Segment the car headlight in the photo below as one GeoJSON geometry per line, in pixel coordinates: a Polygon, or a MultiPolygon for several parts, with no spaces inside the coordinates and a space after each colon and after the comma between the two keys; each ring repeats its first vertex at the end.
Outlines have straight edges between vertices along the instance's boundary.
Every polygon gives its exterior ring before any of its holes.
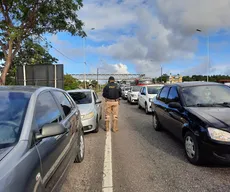
{"type": "Polygon", "coordinates": [[[219,129],[209,127],[208,130],[209,134],[211,138],[212,139],[218,141],[226,142],[230,142],[230,133],[219,129]]]}
{"type": "Polygon", "coordinates": [[[133,94],[131,94],[131,97],[135,97],[135,95],[133,94]]]}
{"type": "Polygon", "coordinates": [[[94,112],[91,112],[85,115],[82,115],[81,118],[83,120],[90,119],[94,117],[94,112]]]}
{"type": "Polygon", "coordinates": [[[154,100],[151,98],[149,98],[149,102],[152,102],[154,100]]]}

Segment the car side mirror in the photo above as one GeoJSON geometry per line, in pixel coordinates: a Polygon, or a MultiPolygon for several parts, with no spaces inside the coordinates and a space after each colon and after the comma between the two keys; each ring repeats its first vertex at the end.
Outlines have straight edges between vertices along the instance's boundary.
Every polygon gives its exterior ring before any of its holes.
{"type": "Polygon", "coordinates": [[[41,130],[41,134],[37,134],[35,135],[35,139],[38,140],[49,137],[60,135],[66,132],[67,132],[67,130],[62,124],[56,123],[49,123],[51,124],[47,124],[43,126],[41,130]]]}
{"type": "Polygon", "coordinates": [[[174,108],[179,110],[180,111],[183,109],[180,103],[178,102],[171,102],[167,105],[171,108],[174,108]]]}
{"type": "Polygon", "coordinates": [[[103,102],[102,101],[98,99],[97,99],[95,103],[95,104],[99,104],[103,102]]]}

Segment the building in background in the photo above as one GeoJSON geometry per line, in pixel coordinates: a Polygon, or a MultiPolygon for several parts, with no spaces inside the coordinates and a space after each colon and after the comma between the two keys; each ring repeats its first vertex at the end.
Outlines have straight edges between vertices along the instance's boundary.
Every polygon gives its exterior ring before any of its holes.
{"type": "Polygon", "coordinates": [[[182,78],[182,76],[178,74],[176,75],[172,75],[170,74],[169,78],[167,83],[181,83],[182,81],[183,76],[182,78]]]}

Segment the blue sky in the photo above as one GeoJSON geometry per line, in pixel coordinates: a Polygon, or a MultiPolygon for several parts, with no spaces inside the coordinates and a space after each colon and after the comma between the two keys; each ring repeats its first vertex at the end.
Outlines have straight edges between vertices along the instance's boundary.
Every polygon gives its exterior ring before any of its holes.
{"type": "Polygon", "coordinates": [[[160,66],[163,66],[163,73],[168,73],[186,75],[201,74],[205,75],[207,72],[207,41],[206,34],[209,34],[210,44],[210,74],[230,74],[230,58],[229,54],[230,48],[230,28],[229,13],[230,7],[229,0],[222,0],[219,2],[215,0],[195,0],[191,1],[177,0],[143,0],[109,0],[105,1],[99,0],[83,0],[84,6],[78,14],[85,24],[84,28],[88,35],[86,39],[85,48],[87,65],[85,70],[83,62],[84,62],[83,39],[79,37],[69,35],[68,33],[59,33],[55,35],[45,35],[54,47],[61,51],[66,57],[62,55],[53,49],[50,49],[50,53],[59,59],[59,63],[64,64],[65,73],[82,73],[86,70],[87,73],[95,73],[98,66],[101,73],[144,73],[148,76],[155,77],[160,75],[160,66]],[[202,29],[202,33],[196,32],[197,28],[202,29]]]}

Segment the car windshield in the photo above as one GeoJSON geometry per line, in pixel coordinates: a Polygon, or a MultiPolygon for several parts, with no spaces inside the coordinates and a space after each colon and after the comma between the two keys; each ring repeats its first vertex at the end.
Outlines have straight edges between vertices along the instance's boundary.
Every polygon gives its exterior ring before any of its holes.
{"type": "Polygon", "coordinates": [[[69,92],[69,94],[73,99],[76,103],[77,104],[87,104],[92,103],[92,96],[90,91],[87,91],[83,92],[69,92]]]}
{"type": "Polygon", "coordinates": [[[160,86],[148,86],[147,89],[148,90],[148,94],[158,94],[158,93],[162,87],[160,86]]]}
{"type": "Polygon", "coordinates": [[[196,106],[200,107],[204,106],[217,106],[222,105],[226,106],[227,104],[229,107],[230,103],[230,89],[228,86],[220,85],[203,85],[201,86],[185,87],[181,90],[186,106],[196,106]]]}
{"type": "Polygon", "coordinates": [[[140,91],[141,87],[139,86],[134,86],[133,88],[132,86],[132,91],[135,92],[136,92],[140,91]]]}
{"type": "Polygon", "coordinates": [[[24,119],[25,114],[27,109],[28,103],[30,99],[30,93],[16,92],[4,91],[0,91],[0,143],[0,149],[8,147],[16,144],[19,139],[24,119]]]}

